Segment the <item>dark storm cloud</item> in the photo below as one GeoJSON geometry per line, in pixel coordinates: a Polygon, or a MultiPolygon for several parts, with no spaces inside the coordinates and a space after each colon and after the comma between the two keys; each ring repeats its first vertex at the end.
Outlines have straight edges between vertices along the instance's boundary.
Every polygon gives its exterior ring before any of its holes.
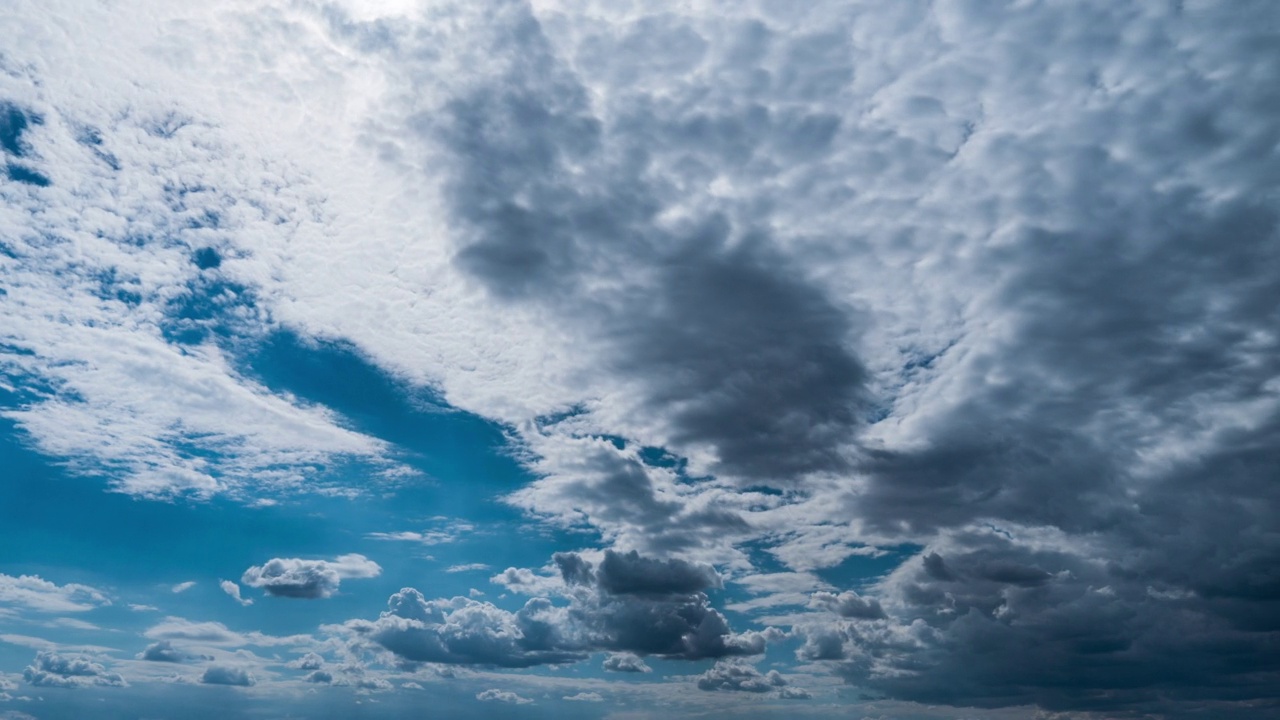
{"type": "Polygon", "coordinates": [[[712,567],[695,565],[678,559],[660,560],[642,557],[634,550],[625,554],[606,549],[604,558],[599,567],[597,577],[600,588],[611,595],[660,595],[689,594],[720,586],[720,578],[712,567]]]}
{"type": "MultiPolygon", "coordinates": [[[[496,70],[438,114],[418,119],[421,131],[439,141],[453,160],[453,174],[447,184],[451,206],[466,239],[457,264],[500,297],[545,303],[567,322],[579,323],[611,356],[614,369],[644,382],[646,410],[670,423],[670,441],[678,447],[710,447],[723,474],[785,484],[806,473],[847,467],[843,449],[852,443],[866,371],[848,347],[854,327],[849,317],[771,247],[767,227],[738,226],[711,208],[676,226],[660,223],[658,215],[685,197],[678,188],[655,179],[648,151],[652,108],[637,106],[609,133],[592,111],[580,82],[552,52],[537,21],[523,8],[505,3],[480,41],[494,46],[496,70]],[[589,279],[618,275],[624,267],[628,278],[607,294],[585,288],[589,279]]],[[[763,129],[741,127],[741,144],[749,151],[776,125],[811,143],[830,138],[838,123],[833,117],[773,118],[763,109],[763,129]]],[[[711,148],[724,133],[714,120],[696,118],[680,126],[655,126],[665,143],[684,148],[691,156],[711,148]]]]}

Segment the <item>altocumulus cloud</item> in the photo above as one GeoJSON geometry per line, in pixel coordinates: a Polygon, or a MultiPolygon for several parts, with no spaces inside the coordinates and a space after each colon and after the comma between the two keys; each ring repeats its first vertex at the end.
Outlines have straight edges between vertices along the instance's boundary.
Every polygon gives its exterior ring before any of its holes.
{"type": "MultiPolygon", "coordinates": [[[[360,554],[347,554],[330,561],[289,558],[275,558],[260,566],[253,566],[246,570],[240,580],[247,586],[264,589],[271,596],[306,599],[317,599],[328,598],[337,592],[343,579],[376,578],[381,572],[381,566],[360,554]]],[[[238,589],[232,596],[240,601],[238,589]]]]}
{"type": "MultiPolygon", "coordinates": [[[[509,589],[534,596],[521,610],[401,590],[378,620],[349,620],[344,632],[408,661],[516,667],[566,661],[604,650],[619,657],[716,658],[760,653],[764,634],[733,633],[706,594],[780,562],[796,582],[769,587],[799,639],[798,658],[875,695],[938,704],[1136,716],[1253,718],[1276,711],[1278,512],[1280,338],[1277,334],[1280,63],[1274,2],[764,3],[729,7],[656,2],[648,15],[611,2],[442,2],[389,18],[308,4],[262,12],[246,0],[243,24],[177,19],[159,4],[139,16],[49,3],[20,5],[0,79],[11,136],[5,140],[2,367],[32,390],[3,412],[44,451],[142,496],[300,487],[310,469],[347,457],[386,468],[386,444],[242,376],[218,337],[253,337],[277,321],[307,336],[348,339],[377,363],[511,428],[536,479],[506,500],[556,527],[594,530],[615,553],[561,553],[548,573],[515,568],[499,576],[509,589]],[[896,547],[905,559],[882,576],[817,587],[804,575],[896,547]],[[60,57],[122,57],[188,106],[138,97],[120,63],[68,62],[60,57]],[[256,64],[264,40],[280,36],[297,48],[296,78],[256,64]],[[199,83],[140,50],[178,60],[197,48],[199,83]],[[208,87],[236,87],[225,106],[208,87]],[[323,228],[308,208],[334,213],[323,228]]],[[[279,559],[251,569],[244,584],[291,597],[331,596],[343,577],[328,561],[279,559]]],[[[101,602],[20,580],[9,596],[92,608],[101,602]]],[[[707,671],[716,687],[772,685],[734,662],[707,671]]],[[[173,637],[238,633],[166,620],[173,637]]],[[[385,539],[438,541],[417,532],[385,539]]]]}

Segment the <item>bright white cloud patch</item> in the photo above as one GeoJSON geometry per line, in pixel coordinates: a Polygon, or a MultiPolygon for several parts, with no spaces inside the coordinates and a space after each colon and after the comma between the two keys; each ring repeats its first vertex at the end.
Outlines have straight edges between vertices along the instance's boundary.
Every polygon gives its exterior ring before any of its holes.
{"type": "Polygon", "coordinates": [[[98,589],[85,585],[72,583],[60,586],[37,576],[24,575],[16,577],[0,574],[0,607],[29,609],[44,613],[66,613],[83,612],[111,604],[106,595],[98,589]]]}

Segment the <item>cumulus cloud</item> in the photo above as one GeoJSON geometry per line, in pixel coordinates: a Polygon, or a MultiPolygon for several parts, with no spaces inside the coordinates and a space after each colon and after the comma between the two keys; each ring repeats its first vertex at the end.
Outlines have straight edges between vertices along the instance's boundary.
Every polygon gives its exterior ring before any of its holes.
{"type": "MultiPolygon", "coordinates": [[[[695,624],[723,638],[696,568],[783,565],[799,574],[892,546],[906,559],[890,574],[849,587],[776,586],[770,601],[801,605],[802,654],[862,688],[921,702],[1157,715],[1246,713],[1275,703],[1276,467],[1280,422],[1275,158],[1280,83],[1271,3],[970,3],[647,5],[583,2],[437,3],[389,22],[301,3],[232,28],[74,6],[85,22],[53,23],[44,2],[14,15],[13,72],[0,74],[13,126],[4,191],[5,374],[45,387],[8,414],[50,454],[104,467],[131,493],[210,492],[258,481],[285,488],[333,456],[379,458],[384,445],[243,377],[214,340],[220,328],[250,336],[271,318],[307,335],[350,339],[376,362],[514,429],[536,480],[507,499],[548,523],[598,532],[606,545],[691,561],[655,585],[638,565],[617,577],[600,562],[566,556],[557,576],[516,569],[500,574],[505,586],[563,598],[524,617],[583,612],[552,645],[670,655],[695,624]],[[199,94],[185,112],[132,97],[138,80],[79,57],[125,55],[129,67],[173,66],[145,82],[182,96],[184,63],[143,62],[133,47],[201,48],[199,94]],[[267,25],[298,47],[301,80],[261,71],[253,31],[267,25]],[[654,651],[625,630],[676,615],[678,633],[655,632],[654,651]],[[268,159],[267,146],[291,153],[308,178],[268,159]],[[204,89],[234,82],[234,107],[204,89]],[[257,145],[235,129],[276,133],[257,145]]],[[[545,651],[515,613],[421,599],[434,610],[365,627],[432,657],[531,657],[545,651]],[[484,629],[497,652],[474,653],[444,636],[484,629]]],[[[333,592],[334,578],[315,567],[281,583],[299,593],[333,592]]],[[[437,542],[431,533],[392,533],[380,539],[437,542]]]]}
{"type": "Polygon", "coordinates": [[[245,668],[237,666],[220,664],[214,664],[206,668],[200,679],[201,683],[207,684],[246,687],[253,686],[256,682],[255,678],[245,668]]]}
{"type": "Polygon", "coordinates": [[[639,673],[649,673],[653,670],[638,656],[632,653],[609,653],[602,664],[603,670],[614,672],[639,673]]]}
{"type": "Polygon", "coordinates": [[[567,701],[588,702],[601,702],[605,699],[598,693],[592,692],[580,692],[573,695],[563,697],[562,699],[567,701]]]}
{"type": "Polygon", "coordinates": [[[381,566],[360,554],[347,554],[330,561],[289,558],[275,558],[260,566],[252,566],[242,575],[241,582],[251,587],[262,588],[272,596],[305,599],[320,599],[330,597],[338,591],[341,580],[377,577],[381,573],[381,566]]]}
{"type": "Polygon", "coordinates": [[[34,686],[72,688],[94,685],[123,687],[127,685],[122,676],[117,673],[108,672],[104,666],[83,655],[65,656],[48,651],[38,653],[32,664],[26,667],[23,672],[23,677],[27,683],[34,686]]]}
{"type": "Polygon", "coordinates": [[[622,672],[644,672],[648,670],[637,654],[688,659],[759,654],[765,649],[765,635],[757,632],[734,634],[723,614],[711,607],[703,589],[719,585],[719,578],[712,568],[675,559],[657,560],[632,553],[605,552],[599,567],[575,553],[558,553],[553,562],[562,578],[528,574],[541,580],[537,587],[554,590],[562,603],[535,596],[515,613],[469,598],[428,600],[416,589],[406,588],[390,597],[387,610],[375,621],[351,620],[344,625],[348,633],[371,641],[409,661],[518,667],[578,661],[595,651],[615,651],[606,661],[606,668],[622,672]]]}
{"type": "Polygon", "coordinates": [[[186,581],[172,586],[171,591],[176,594],[180,594],[185,592],[199,584],[195,581],[186,581]]]}
{"type": "Polygon", "coordinates": [[[86,585],[71,583],[61,586],[36,576],[12,576],[0,574],[0,603],[7,605],[14,605],[44,613],[71,613],[82,612],[112,604],[102,591],[86,585]]]}
{"type": "Polygon", "coordinates": [[[762,673],[752,665],[736,661],[718,661],[715,665],[697,678],[697,688],[707,691],[726,690],[759,693],[768,692],[786,685],[786,681],[778,671],[772,669],[767,673],[762,673]]]}
{"type": "Polygon", "coordinates": [[[533,702],[531,699],[525,698],[513,692],[496,689],[488,689],[476,694],[476,699],[481,701],[490,702],[498,702],[512,704],[529,704],[533,702]]]}
{"type": "Polygon", "coordinates": [[[161,640],[147,646],[142,652],[137,655],[138,659],[156,662],[162,662],[181,663],[194,657],[175,647],[170,640],[161,640]]]}

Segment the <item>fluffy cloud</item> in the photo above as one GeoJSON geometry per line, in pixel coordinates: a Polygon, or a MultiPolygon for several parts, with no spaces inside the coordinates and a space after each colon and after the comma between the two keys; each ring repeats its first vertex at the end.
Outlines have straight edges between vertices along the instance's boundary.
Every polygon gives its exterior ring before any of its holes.
{"type": "Polygon", "coordinates": [[[253,604],[253,600],[248,598],[241,597],[241,588],[235,582],[226,580],[220,580],[219,586],[226,594],[243,606],[248,606],[253,604]]]}
{"type": "Polygon", "coordinates": [[[675,559],[661,560],[609,550],[597,566],[576,553],[557,553],[553,562],[562,577],[537,576],[540,589],[555,589],[562,603],[535,596],[515,613],[468,598],[428,600],[416,589],[406,588],[390,597],[387,610],[375,621],[349,620],[345,629],[356,637],[366,638],[408,661],[520,667],[576,661],[597,650],[615,651],[606,661],[606,669],[624,672],[643,672],[649,670],[635,654],[690,659],[760,654],[765,646],[765,636],[755,632],[734,634],[723,615],[712,607],[702,590],[719,585],[719,577],[711,568],[675,559]]]}
{"type": "Polygon", "coordinates": [[[25,575],[16,577],[0,574],[0,604],[17,606],[45,613],[66,613],[83,612],[99,607],[112,604],[104,593],[90,586],[72,583],[60,586],[36,576],[25,575]]]}
{"type": "Polygon", "coordinates": [[[786,685],[786,680],[775,669],[763,674],[752,665],[734,661],[720,661],[697,678],[697,688],[707,691],[726,690],[760,693],[768,692],[786,685]]]}
{"type": "Polygon", "coordinates": [[[256,684],[255,678],[243,667],[228,665],[215,664],[207,667],[201,677],[200,682],[206,684],[248,687],[256,684]]]}
{"type": "Polygon", "coordinates": [[[565,696],[561,699],[568,701],[587,702],[601,702],[605,699],[598,693],[590,692],[582,692],[569,696],[565,696]]]}
{"type": "Polygon", "coordinates": [[[26,682],[34,686],[72,688],[94,685],[103,686],[123,686],[127,685],[122,676],[117,673],[108,672],[103,665],[83,656],[65,656],[52,652],[43,651],[38,653],[33,663],[25,668],[23,675],[26,682]]]}
{"type": "Polygon", "coordinates": [[[602,664],[603,670],[614,672],[639,673],[648,673],[653,671],[639,656],[632,653],[609,653],[602,664]]]}
{"type": "Polygon", "coordinates": [[[149,645],[138,655],[138,659],[156,662],[164,662],[181,663],[193,657],[173,646],[171,640],[162,640],[149,645]]]}
{"type": "MultiPolygon", "coordinates": [[[[280,10],[155,8],[144,18],[98,9],[25,6],[13,16],[12,72],[0,75],[15,122],[4,191],[5,374],[38,389],[10,414],[48,453],[107,466],[132,493],[210,492],[258,481],[283,488],[335,455],[377,461],[384,445],[343,427],[331,413],[274,394],[243,376],[217,342],[220,332],[251,337],[272,319],[305,335],[348,339],[376,362],[514,429],[537,479],[507,499],[545,521],[600,532],[606,545],[749,571],[757,547],[799,574],[889,547],[923,547],[881,582],[847,588],[774,587],[777,602],[808,598],[802,653],[858,685],[901,698],[966,705],[1025,705],[1139,715],[1218,714],[1224,704],[1273,703],[1276,561],[1274,470],[1280,440],[1275,191],[1279,75],[1271,4],[1036,2],[646,4],[437,2],[388,20],[307,3],[280,10]],[[131,67],[161,67],[142,84],[192,98],[185,109],[137,98],[131,67]],[[242,51],[269,32],[289,41],[298,70],[242,51]],[[259,163],[278,147],[297,163],[259,163]]],[[[507,587],[564,593],[564,605],[529,609],[524,618],[583,609],[563,647],[645,651],[623,629],[676,614],[721,629],[690,577],[649,595],[605,587],[602,563],[582,561],[553,576],[510,571],[507,587]]],[[[498,655],[531,660],[520,614],[425,599],[439,614],[373,622],[455,658],[479,657],[437,636],[489,627],[498,655]]],[[[295,588],[334,588],[320,571],[299,574],[295,588]]],[[[422,532],[388,539],[439,540],[422,532]]]]}
{"type": "Polygon", "coordinates": [[[360,554],[347,554],[330,561],[289,558],[275,558],[260,566],[254,566],[245,571],[241,579],[245,585],[264,589],[268,594],[279,597],[310,599],[328,598],[338,591],[341,580],[376,577],[381,573],[381,566],[360,554]]]}
{"type": "Polygon", "coordinates": [[[531,699],[525,698],[513,692],[496,689],[488,689],[476,694],[476,699],[481,701],[490,702],[498,702],[512,704],[528,704],[533,702],[531,699]]]}

